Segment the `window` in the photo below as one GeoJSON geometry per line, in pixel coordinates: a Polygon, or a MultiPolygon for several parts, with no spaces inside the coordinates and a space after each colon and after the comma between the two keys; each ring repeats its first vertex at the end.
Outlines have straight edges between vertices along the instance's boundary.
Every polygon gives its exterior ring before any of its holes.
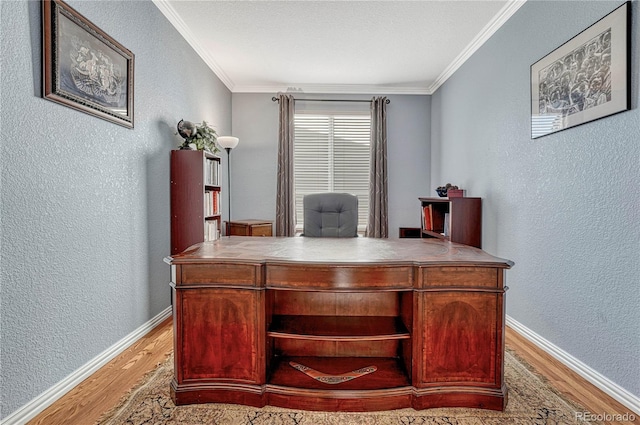
{"type": "Polygon", "coordinates": [[[295,130],[294,154],[295,195],[297,228],[301,231],[303,224],[303,207],[302,200],[305,194],[324,192],[345,192],[357,195],[359,208],[358,220],[360,232],[365,230],[367,224],[369,201],[368,193],[370,162],[370,114],[336,114],[296,113],[294,122],[295,130]]]}

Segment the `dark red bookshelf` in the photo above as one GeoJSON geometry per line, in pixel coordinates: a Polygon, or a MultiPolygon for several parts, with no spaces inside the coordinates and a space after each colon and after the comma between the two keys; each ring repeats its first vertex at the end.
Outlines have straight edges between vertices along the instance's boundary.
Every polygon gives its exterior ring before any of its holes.
{"type": "Polygon", "coordinates": [[[482,244],[482,198],[466,197],[434,198],[420,197],[421,211],[421,234],[423,238],[437,238],[480,248],[482,244]],[[431,214],[430,220],[425,220],[425,214],[431,214]],[[430,228],[425,224],[431,222],[430,228]]]}
{"type": "Polygon", "coordinates": [[[221,186],[220,175],[220,158],[208,152],[197,150],[173,150],[170,156],[170,199],[171,228],[171,255],[176,254],[197,243],[216,239],[221,228],[220,201],[221,186]]]}

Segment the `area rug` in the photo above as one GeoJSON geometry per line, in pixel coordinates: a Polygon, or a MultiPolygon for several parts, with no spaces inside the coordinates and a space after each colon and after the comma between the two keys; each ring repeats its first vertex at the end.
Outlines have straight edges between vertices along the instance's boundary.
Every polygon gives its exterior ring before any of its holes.
{"type": "Polygon", "coordinates": [[[460,425],[487,425],[510,424],[522,425],[599,424],[601,422],[585,422],[579,418],[589,415],[576,415],[577,412],[586,412],[584,408],[566,399],[529,365],[508,349],[505,355],[505,378],[509,391],[507,408],[502,412],[480,409],[456,408],[429,409],[418,411],[411,408],[380,412],[357,413],[312,412],[271,407],[258,408],[228,404],[208,404],[175,406],[170,397],[169,387],[173,374],[173,357],[169,358],[143,379],[119,404],[101,417],[97,423],[101,425],[140,425],[144,424],[197,425],[416,425],[437,424],[460,425]]]}

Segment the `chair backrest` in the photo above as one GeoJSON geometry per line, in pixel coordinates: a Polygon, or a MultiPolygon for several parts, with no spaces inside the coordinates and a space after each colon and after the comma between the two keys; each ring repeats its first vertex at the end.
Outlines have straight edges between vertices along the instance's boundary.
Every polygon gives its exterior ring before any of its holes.
{"type": "Polygon", "coordinates": [[[358,199],[356,195],[345,193],[320,193],[305,195],[303,199],[304,221],[304,225],[303,236],[314,237],[356,237],[358,226],[358,199]]]}

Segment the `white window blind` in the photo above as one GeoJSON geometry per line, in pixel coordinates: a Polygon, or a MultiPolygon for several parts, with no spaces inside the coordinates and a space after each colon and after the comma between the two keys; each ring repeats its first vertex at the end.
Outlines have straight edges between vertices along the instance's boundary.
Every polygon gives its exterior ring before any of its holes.
{"type": "Polygon", "coordinates": [[[295,192],[297,228],[302,230],[303,222],[303,207],[302,200],[305,194],[324,192],[344,192],[357,195],[359,207],[358,222],[361,231],[366,228],[369,204],[368,193],[370,161],[370,114],[320,114],[296,113],[294,122],[295,128],[294,156],[295,192]]]}

